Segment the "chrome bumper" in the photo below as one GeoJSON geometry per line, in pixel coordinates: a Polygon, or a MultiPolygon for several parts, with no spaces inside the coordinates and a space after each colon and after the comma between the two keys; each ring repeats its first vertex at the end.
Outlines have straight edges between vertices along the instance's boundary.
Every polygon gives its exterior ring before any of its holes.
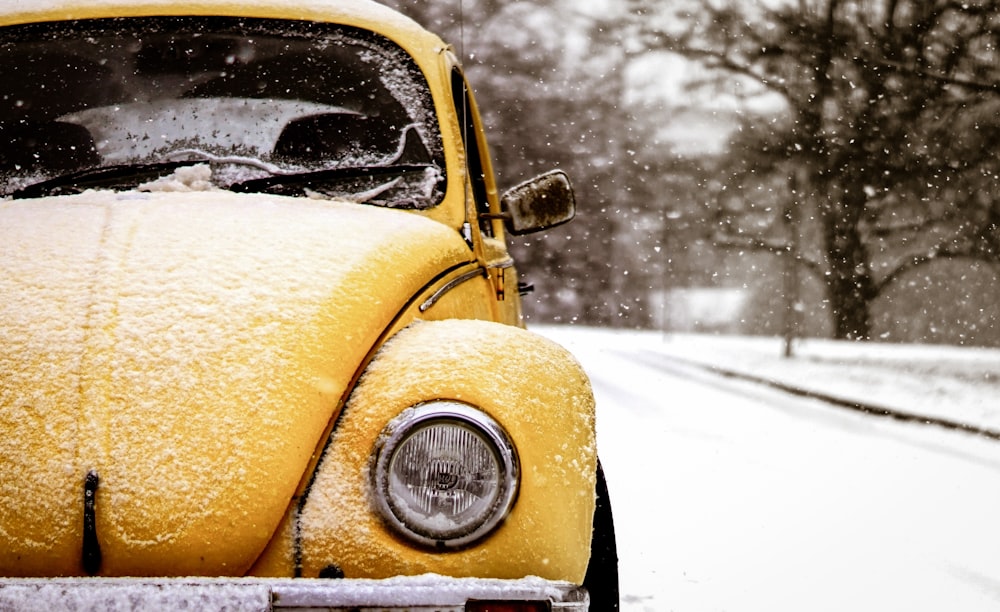
{"type": "Polygon", "coordinates": [[[55,610],[170,610],[182,608],[201,611],[226,610],[253,611],[287,610],[457,612],[488,608],[482,602],[548,602],[539,609],[587,612],[590,600],[585,590],[573,584],[534,578],[510,580],[467,578],[450,578],[432,575],[378,580],[352,579],[184,578],[30,578],[26,579],[0,578],[0,610],[51,612],[55,610]]]}

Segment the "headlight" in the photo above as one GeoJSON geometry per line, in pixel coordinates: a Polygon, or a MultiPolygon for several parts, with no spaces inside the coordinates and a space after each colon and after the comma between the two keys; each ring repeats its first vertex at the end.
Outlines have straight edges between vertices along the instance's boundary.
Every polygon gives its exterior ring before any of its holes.
{"type": "Polygon", "coordinates": [[[401,535],[417,543],[443,548],[452,548],[467,545],[489,533],[506,517],[515,500],[519,481],[519,468],[515,450],[507,434],[492,418],[467,404],[451,401],[435,401],[407,409],[390,422],[382,433],[376,446],[372,474],[374,506],[388,524],[401,535]]]}

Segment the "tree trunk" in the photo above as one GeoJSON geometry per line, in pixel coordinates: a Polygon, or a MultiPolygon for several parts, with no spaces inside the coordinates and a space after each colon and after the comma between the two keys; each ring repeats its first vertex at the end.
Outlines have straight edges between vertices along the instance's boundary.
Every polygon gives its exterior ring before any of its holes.
{"type": "Polygon", "coordinates": [[[835,338],[845,340],[869,340],[871,332],[869,306],[876,295],[867,250],[862,239],[859,226],[865,203],[865,195],[860,187],[838,188],[834,182],[827,191],[829,199],[822,212],[823,236],[829,267],[826,279],[828,300],[831,307],[835,338]]]}

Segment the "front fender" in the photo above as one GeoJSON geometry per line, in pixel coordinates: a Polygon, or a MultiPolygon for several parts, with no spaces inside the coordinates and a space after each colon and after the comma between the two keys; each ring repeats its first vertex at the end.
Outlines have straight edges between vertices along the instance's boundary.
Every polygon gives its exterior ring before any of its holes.
{"type": "Polygon", "coordinates": [[[302,576],[315,576],[336,567],[347,578],[379,578],[430,572],[459,577],[519,578],[529,575],[581,584],[588,564],[594,504],[596,457],[594,402],[588,379],[576,360],[560,346],[520,328],[482,321],[450,320],[416,323],[398,333],[376,355],[349,398],[302,504],[296,528],[302,576]],[[522,473],[518,499],[506,521],[483,541],[459,551],[435,551],[417,547],[396,537],[374,512],[370,501],[370,462],[377,438],[388,422],[406,408],[434,399],[459,400],[479,407],[500,423],[510,435],[520,457],[522,473]]]}

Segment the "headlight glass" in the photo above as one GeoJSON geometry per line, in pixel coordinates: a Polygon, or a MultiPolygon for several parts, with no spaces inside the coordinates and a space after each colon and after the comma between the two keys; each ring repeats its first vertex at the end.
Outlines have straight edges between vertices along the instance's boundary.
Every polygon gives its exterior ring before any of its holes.
{"type": "Polygon", "coordinates": [[[372,475],[375,507],[388,524],[401,535],[420,544],[446,548],[468,545],[489,533],[506,517],[516,498],[519,475],[516,453],[510,439],[498,423],[481,411],[463,403],[450,401],[435,401],[410,408],[391,421],[381,435],[376,448],[372,475]]]}

